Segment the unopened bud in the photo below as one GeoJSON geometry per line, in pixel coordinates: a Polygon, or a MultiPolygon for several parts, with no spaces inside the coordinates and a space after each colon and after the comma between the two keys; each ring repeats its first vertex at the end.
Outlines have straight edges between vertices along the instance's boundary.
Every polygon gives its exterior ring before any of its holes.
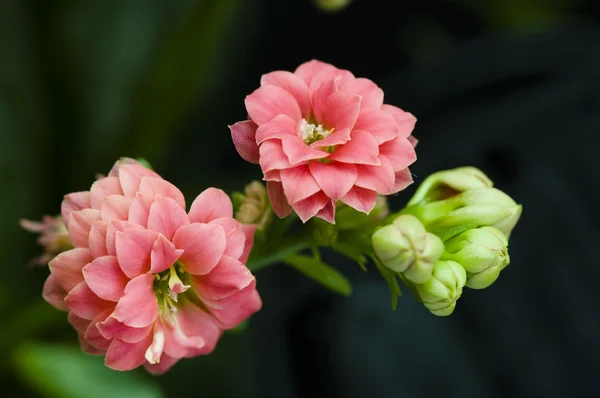
{"type": "Polygon", "coordinates": [[[32,259],[30,264],[45,265],[55,257],[62,252],[73,248],[68,232],[61,216],[44,216],[41,222],[36,222],[24,219],[20,220],[20,224],[22,228],[30,232],[39,233],[38,243],[44,248],[44,253],[40,256],[32,259]]]}
{"type": "Polygon", "coordinates": [[[395,219],[391,225],[384,226],[375,232],[372,237],[372,243],[375,253],[383,265],[393,271],[401,273],[410,281],[414,283],[423,283],[430,278],[434,264],[442,254],[444,247],[442,241],[436,236],[426,231],[422,223],[415,217],[411,215],[401,215],[395,219]]]}
{"type": "Polygon", "coordinates": [[[446,261],[440,260],[435,263],[431,278],[424,283],[416,286],[417,291],[425,307],[433,314],[439,316],[446,316],[451,314],[456,306],[456,302],[460,297],[467,278],[466,273],[461,265],[453,261],[446,261]]]}
{"type": "Polygon", "coordinates": [[[328,12],[336,12],[342,10],[350,4],[352,0],[315,0],[316,5],[322,10],[328,12]]]}
{"type": "Polygon", "coordinates": [[[245,187],[244,194],[236,194],[236,199],[239,203],[239,208],[236,213],[235,217],[240,223],[257,225],[257,229],[262,229],[269,222],[271,215],[266,187],[261,183],[257,181],[253,181],[245,187]]]}

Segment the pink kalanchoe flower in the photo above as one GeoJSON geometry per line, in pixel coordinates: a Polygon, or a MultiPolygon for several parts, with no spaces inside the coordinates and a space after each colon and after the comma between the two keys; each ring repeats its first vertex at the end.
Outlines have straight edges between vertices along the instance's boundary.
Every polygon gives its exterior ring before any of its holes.
{"type": "Polygon", "coordinates": [[[78,332],[82,349],[90,354],[105,355],[105,364],[114,370],[131,370],[143,364],[151,373],[163,373],[180,359],[211,353],[224,330],[232,328],[261,308],[261,300],[255,288],[255,279],[244,264],[252,247],[255,227],[244,226],[232,218],[232,202],[222,190],[208,188],[196,198],[187,213],[183,194],[173,185],[154,172],[129,159],[116,162],[108,176],[95,182],[90,190],[66,195],[62,205],[62,214],[74,249],[61,253],[49,263],[51,273],[44,287],[44,298],[55,307],[69,312],[68,320],[78,332]]]}
{"type": "Polygon", "coordinates": [[[335,204],[338,200],[362,212],[369,213],[375,205],[378,194],[389,195],[401,190],[413,182],[408,166],[416,160],[414,145],[416,141],[410,136],[416,121],[414,116],[394,106],[383,104],[383,91],[369,79],[355,78],[351,72],[314,60],[299,66],[295,72],[277,71],[264,75],[261,80],[261,86],[246,98],[245,103],[250,120],[239,122],[230,127],[234,143],[239,154],[247,161],[260,164],[273,207],[278,216],[285,218],[293,209],[304,222],[314,216],[333,223],[335,218],[335,204]]]}
{"type": "Polygon", "coordinates": [[[30,232],[41,234],[37,241],[44,249],[44,253],[40,256],[33,258],[30,263],[33,265],[45,265],[60,253],[73,248],[69,238],[68,232],[62,220],[62,216],[51,216],[45,215],[40,223],[38,222],[25,219],[20,220],[20,224],[22,228],[30,232]]]}

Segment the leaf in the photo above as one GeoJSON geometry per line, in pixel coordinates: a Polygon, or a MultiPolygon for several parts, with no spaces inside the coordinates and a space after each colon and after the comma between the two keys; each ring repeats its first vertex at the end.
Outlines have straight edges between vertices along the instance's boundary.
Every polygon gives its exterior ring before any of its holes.
{"type": "Polygon", "coordinates": [[[14,360],[17,372],[34,388],[46,396],[64,398],[146,398],[163,397],[162,393],[155,384],[131,372],[116,372],[104,366],[102,358],[85,355],[77,348],[70,346],[66,346],[35,343],[27,343],[16,349],[14,353],[14,360]]]}
{"type": "Polygon", "coordinates": [[[341,254],[357,262],[363,271],[367,272],[366,262],[367,264],[367,258],[360,249],[354,246],[342,243],[336,243],[331,247],[336,251],[341,254]]]}
{"type": "Polygon", "coordinates": [[[374,255],[372,258],[375,263],[377,268],[381,274],[388,284],[391,293],[392,309],[395,310],[397,306],[397,298],[402,295],[402,294],[397,278],[397,274],[389,270],[381,264],[377,258],[374,255]]]}
{"type": "Polygon", "coordinates": [[[352,292],[352,288],[350,282],[338,271],[329,265],[321,261],[301,255],[291,255],[286,257],[283,261],[288,265],[303,273],[310,278],[331,290],[342,295],[349,296],[352,292]]]}

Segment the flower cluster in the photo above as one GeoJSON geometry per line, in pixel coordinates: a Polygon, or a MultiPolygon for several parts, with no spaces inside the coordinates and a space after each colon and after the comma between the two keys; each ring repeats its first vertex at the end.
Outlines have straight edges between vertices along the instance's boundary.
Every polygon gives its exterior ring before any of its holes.
{"type": "Polygon", "coordinates": [[[232,204],[225,193],[211,187],[196,198],[187,213],[183,194],[174,186],[152,171],[129,159],[124,159],[116,163],[108,176],[95,181],[90,190],[66,195],[62,205],[62,215],[74,248],[60,254],[49,263],[51,273],[45,284],[43,295],[48,302],[58,308],[69,312],[68,320],[78,332],[82,349],[91,354],[105,355],[106,365],[117,370],[128,370],[143,365],[152,373],[163,373],[181,358],[211,353],[224,329],[232,328],[261,308],[261,300],[255,288],[255,279],[244,264],[252,247],[254,227],[244,226],[232,218],[232,204]]]}
{"type": "Polygon", "coordinates": [[[401,190],[413,182],[408,166],[416,160],[414,145],[417,141],[410,137],[416,121],[414,116],[394,106],[383,103],[384,92],[370,80],[356,77],[350,72],[319,61],[313,60],[299,66],[294,72],[278,71],[263,75],[260,87],[247,97],[245,103],[250,120],[239,122],[230,127],[234,143],[240,155],[247,161],[260,164],[274,211],[279,217],[286,217],[293,209],[304,222],[315,216],[334,224],[337,200],[359,211],[369,213],[375,206],[378,194],[389,195],[401,190]]]}

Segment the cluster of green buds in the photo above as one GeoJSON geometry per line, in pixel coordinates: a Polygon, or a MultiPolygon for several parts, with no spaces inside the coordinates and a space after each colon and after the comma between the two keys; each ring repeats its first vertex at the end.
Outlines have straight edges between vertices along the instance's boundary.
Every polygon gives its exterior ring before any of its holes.
{"type": "Polygon", "coordinates": [[[377,230],[372,237],[373,250],[379,262],[389,270],[395,272],[415,293],[420,301],[435,315],[444,316],[452,313],[465,286],[474,289],[482,289],[490,286],[509,263],[508,246],[508,237],[519,219],[522,208],[503,192],[493,187],[492,181],[478,169],[466,167],[436,173],[425,179],[405,209],[387,219],[389,224],[377,230]]]}
{"type": "Polygon", "coordinates": [[[236,220],[243,224],[251,224],[256,225],[259,230],[264,228],[268,224],[272,217],[272,213],[266,187],[261,183],[257,181],[253,181],[245,186],[244,193],[235,192],[232,196],[233,202],[236,209],[235,216],[236,220]]]}

